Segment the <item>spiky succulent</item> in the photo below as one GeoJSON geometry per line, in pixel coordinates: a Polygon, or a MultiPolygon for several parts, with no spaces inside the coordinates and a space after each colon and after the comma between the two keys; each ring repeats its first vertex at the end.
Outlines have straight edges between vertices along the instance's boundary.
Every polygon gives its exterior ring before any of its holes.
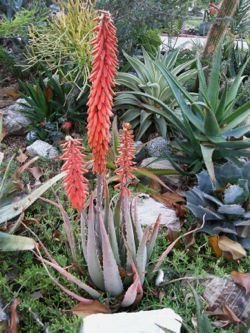
{"type": "Polygon", "coordinates": [[[250,162],[247,162],[241,167],[236,166],[229,162],[215,168],[215,175],[217,182],[216,189],[213,185],[207,172],[203,171],[197,175],[198,185],[186,193],[187,203],[188,208],[199,220],[205,219],[205,223],[203,231],[209,234],[227,234],[231,239],[236,240],[245,248],[250,249],[250,199],[249,195],[250,189],[250,162]]]}

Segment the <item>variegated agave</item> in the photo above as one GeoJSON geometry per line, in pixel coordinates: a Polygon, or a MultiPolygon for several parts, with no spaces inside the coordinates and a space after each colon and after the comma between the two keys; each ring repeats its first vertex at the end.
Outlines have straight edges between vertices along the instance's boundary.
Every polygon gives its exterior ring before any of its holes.
{"type": "Polygon", "coordinates": [[[230,238],[239,242],[245,248],[250,249],[250,199],[249,195],[250,187],[250,162],[246,163],[241,167],[236,166],[229,162],[214,169],[217,182],[217,186],[215,189],[207,172],[203,171],[197,175],[198,185],[186,193],[187,202],[187,206],[194,216],[200,220],[205,219],[205,225],[202,230],[209,234],[227,234],[230,238]]]}
{"type": "Polygon", "coordinates": [[[156,65],[159,62],[162,66],[170,71],[175,78],[182,84],[184,84],[194,78],[197,72],[197,70],[191,66],[195,63],[195,59],[176,66],[178,59],[180,50],[174,50],[173,52],[167,53],[162,57],[160,54],[154,59],[143,49],[143,57],[142,61],[135,57],[125,54],[126,59],[132,68],[134,73],[118,72],[116,84],[127,88],[127,92],[123,89],[115,98],[115,109],[124,111],[121,117],[122,121],[131,123],[133,129],[137,129],[137,133],[136,137],[139,141],[143,135],[153,126],[163,137],[167,137],[167,128],[168,122],[154,110],[163,110],[157,100],[170,106],[173,106],[173,94],[163,75],[156,65]],[[145,93],[145,96],[140,96],[139,93],[145,93]]]}

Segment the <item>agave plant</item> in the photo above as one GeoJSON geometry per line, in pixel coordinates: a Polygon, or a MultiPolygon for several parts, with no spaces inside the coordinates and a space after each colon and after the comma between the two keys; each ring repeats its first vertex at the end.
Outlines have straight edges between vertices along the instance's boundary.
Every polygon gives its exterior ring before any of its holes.
{"type": "Polygon", "coordinates": [[[250,101],[238,107],[236,105],[238,94],[243,78],[242,74],[247,64],[247,61],[241,68],[234,81],[222,83],[220,72],[221,64],[221,48],[218,48],[213,60],[210,74],[208,80],[208,84],[206,81],[205,69],[203,69],[198,58],[197,67],[199,82],[199,95],[195,96],[187,91],[178,81],[171,71],[164,66],[158,61],[156,65],[169,86],[172,93],[177,103],[181,114],[178,114],[175,109],[148,93],[129,91],[118,93],[118,99],[124,95],[123,104],[132,106],[137,105],[138,99],[146,98],[150,99],[156,103],[158,107],[141,102],[140,107],[165,119],[168,123],[176,132],[176,139],[172,141],[173,153],[167,156],[179,171],[180,169],[176,163],[187,165],[186,171],[196,173],[205,165],[213,182],[215,182],[213,166],[213,161],[218,161],[229,160],[239,164],[238,158],[249,155],[250,140],[243,136],[249,131],[249,125],[242,125],[249,115],[250,101]]]}
{"type": "Polygon", "coordinates": [[[182,84],[184,84],[195,76],[196,72],[196,69],[192,69],[191,67],[195,60],[192,60],[176,66],[176,64],[180,50],[176,50],[165,54],[162,58],[160,54],[154,60],[143,48],[143,62],[136,57],[132,57],[126,54],[124,54],[134,73],[119,72],[116,81],[118,85],[128,88],[130,92],[128,96],[127,91],[123,91],[115,98],[115,108],[118,110],[123,110],[124,112],[121,117],[121,121],[130,122],[134,129],[138,130],[136,137],[139,140],[152,125],[164,138],[167,134],[167,127],[168,123],[165,118],[153,111],[155,107],[162,111],[161,105],[156,101],[158,100],[169,105],[173,104],[172,99],[172,93],[169,86],[161,72],[157,67],[156,62],[159,62],[162,66],[170,71],[178,80],[182,84]],[[138,95],[138,91],[149,95],[155,99],[146,96],[138,95]]]}
{"type": "Polygon", "coordinates": [[[198,185],[186,193],[187,202],[187,206],[194,215],[196,217],[201,220],[204,218],[206,222],[203,231],[204,231],[210,234],[227,234],[231,238],[238,241],[243,247],[250,249],[250,198],[249,194],[250,190],[250,162],[245,163],[243,167],[238,167],[229,162],[215,168],[215,174],[218,185],[215,190],[207,172],[203,171],[197,175],[198,185]]]}

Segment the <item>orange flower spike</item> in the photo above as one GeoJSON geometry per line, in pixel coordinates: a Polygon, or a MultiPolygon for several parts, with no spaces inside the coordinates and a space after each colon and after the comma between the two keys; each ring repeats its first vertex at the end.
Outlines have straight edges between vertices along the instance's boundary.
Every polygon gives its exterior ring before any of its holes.
{"type": "Polygon", "coordinates": [[[109,132],[111,123],[110,118],[112,116],[113,94],[114,96],[113,88],[115,84],[115,78],[117,71],[118,64],[117,53],[117,44],[116,31],[109,13],[103,11],[98,19],[98,24],[95,30],[96,32],[96,37],[92,40],[93,51],[92,71],[90,77],[91,86],[88,103],[88,141],[93,153],[94,166],[94,171],[99,174],[104,174],[106,169],[106,156],[110,140],[110,132],[109,132]]]}
{"type": "Polygon", "coordinates": [[[129,123],[123,123],[122,133],[120,135],[120,139],[119,154],[116,163],[118,167],[116,173],[119,178],[119,183],[114,187],[120,188],[122,197],[124,195],[130,196],[130,192],[127,187],[131,181],[136,178],[132,173],[134,167],[135,162],[133,161],[135,152],[134,143],[133,132],[129,123]]]}
{"type": "Polygon", "coordinates": [[[83,159],[85,156],[82,152],[83,148],[80,140],[67,136],[66,141],[63,145],[62,143],[63,150],[63,154],[60,158],[65,161],[61,169],[61,170],[65,172],[66,174],[64,178],[64,188],[69,200],[73,207],[80,211],[84,208],[84,204],[88,193],[88,182],[84,175],[87,171],[85,168],[83,159]]]}

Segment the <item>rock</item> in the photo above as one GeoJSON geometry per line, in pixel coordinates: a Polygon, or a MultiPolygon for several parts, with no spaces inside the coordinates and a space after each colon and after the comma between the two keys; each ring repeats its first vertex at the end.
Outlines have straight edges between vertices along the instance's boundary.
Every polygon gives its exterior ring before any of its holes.
{"type": "Polygon", "coordinates": [[[249,293],[247,294],[245,289],[239,285],[234,282],[231,278],[223,278],[214,276],[214,278],[204,283],[205,291],[204,289],[203,296],[207,303],[209,307],[209,311],[218,313],[223,311],[225,304],[239,319],[243,320],[247,319],[249,322],[250,318],[250,297],[249,293]]]}
{"type": "Polygon", "coordinates": [[[8,135],[24,135],[27,131],[29,124],[30,126],[30,122],[29,119],[23,114],[19,112],[25,108],[19,103],[25,103],[25,99],[18,99],[15,104],[13,104],[1,110],[3,113],[3,126],[7,131],[8,135]]]}
{"type": "Polygon", "coordinates": [[[178,218],[177,218],[175,210],[167,208],[166,206],[159,202],[151,198],[149,195],[145,194],[140,194],[137,201],[137,208],[138,220],[141,225],[150,225],[156,222],[158,216],[161,214],[160,221],[161,224],[171,228],[173,230],[179,230],[180,226],[180,224],[178,218]]]}
{"type": "Polygon", "coordinates": [[[144,159],[147,157],[147,152],[146,145],[144,144],[140,141],[136,141],[134,145],[135,149],[135,159],[137,163],[139,163],[144,159]]]}
{"type": "Polygon", "coordinates": [[[0,332],[2,332],[2,328],[4,333],[5,331],[6,328],[7,330],[8,316],[4,310],[3,309],[2,304],[0,299],[0,332]]]}
{"type": "MultiPolygon", "coordinates": [[[[162,169],[175,170],[173,166],[169,160],[165,159],[158,159],[154,157],[150,157],[143,160],[141,164],[141,167],[145,167],[155,169],[162,169]]],[[[159,177],[167,184],[172,185],[178,187],[180,187],[182,183],[182,179],[180,175],[164,175],[159,177]]]]}
{"type": "Polygon", "coordinates": [[[30,156],[39,156],[51,159],[57,157],[58,155],[59,154],[57,149],[48,143],[41,140],[37,140],[25,149],[27,150],[27,151],[30,156]]]}
{"type": "Polygon", "coordinates": [[[168,151],[168,141],[162,137],[160,136],[161,137],[157,137],[149,141],[146,145],[148,156],[153,157],[162,157],[166,156],[166,152],[168,151]]]}
{"type": "Polygon", "coordinates": [[[182,318],[171,309],[159,309],[161,310],[144,311],[128,313],[125,312],[112,314],[95,314],[88,316],[84,319],[84,324],[79,333],[109,333],[113,332],[126,333],[162,333],[164,332],[158,325],[167,329],[174,333],[181,333],[181,326],[182,318]]]}

